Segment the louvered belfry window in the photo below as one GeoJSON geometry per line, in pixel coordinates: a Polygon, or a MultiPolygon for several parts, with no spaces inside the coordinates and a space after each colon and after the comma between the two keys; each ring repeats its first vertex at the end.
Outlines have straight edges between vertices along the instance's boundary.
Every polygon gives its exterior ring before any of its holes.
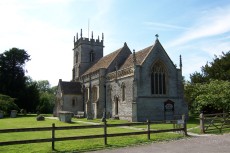
{"type": "Polygon", "coordinates": [[[152,94],[159,95],[165,95],[166,93],[166,72],[164,67],[160,62],[156,62],[158,63],[154,64],[151,75],[151,88],[152,94]]]}

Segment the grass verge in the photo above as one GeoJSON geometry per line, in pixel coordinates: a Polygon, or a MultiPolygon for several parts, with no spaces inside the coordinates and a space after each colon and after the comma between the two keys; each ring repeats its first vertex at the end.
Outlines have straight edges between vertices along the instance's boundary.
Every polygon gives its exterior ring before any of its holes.
{"type": "MultiPolygon", "coordinates": [[[[108,138],[108,145],[104,146],[104,139],[90,139],[69,141],[65,141],[55,142],[55,152],[81,152],[93,150],[98,150],[108,148],[115,148],[133,145],[142,144],[159,141],[165,141],[182,138],[183,136],[182,134],[172,133],[161,133],[157,134],[151,134],[151,140],[147,140],[147,135],[130,136],[120,137],[114,137],[108,138]]],[[[37,127],[50,127],[54,122],[56,126],[78,126],[85,125],[84,122],[63,123],[57,120],[49,119],[44,120],[46,121],[36,121],[36,115],[31,115],[26,117],[10,118],[4,118],[0,120],[0,125],[1,123],[0,129],[22,128],[37,127]]],[[[25,153],[29,153],[34,152],[43,153],[52,152],[51,147],[51,142],[47,143],[26,144],[18,145],[0,146],[0,152],[9,153],[21,152],[25,153]]],[[[7,133],[0,133],[0,142],[16,140],[25,140],[34,139],[51,138],[51,131],[45,131],[41,132],[29,132],[7,133]]],[[[98,128],[96,129],[86,129],[64,130],[56,131],[56,137],[64,137],[73,136],[88,135],[103,134],[103,128],[98,128]]],[[[108,128],[108,133],[118,133],[140,131],[137,129],[133,129],[118,127],[114,127],[112,128],[108,128]]],[[[108,121],[109,124],[122,123],[127,123],[127,121],[109,120],[108,121]]],[[[103,124],[100,120],[92,120],[95,122],[103,124]]],[[[89,120],[81,119],[81,121],[89,122],[89,120]]],[[[72,120],[75,121],[76,119],[72,120]]]]}

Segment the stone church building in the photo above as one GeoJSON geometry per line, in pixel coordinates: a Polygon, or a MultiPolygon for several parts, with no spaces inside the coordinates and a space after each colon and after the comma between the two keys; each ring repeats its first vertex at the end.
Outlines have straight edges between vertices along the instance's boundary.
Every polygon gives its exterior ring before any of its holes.
{"type": "Polygon", "coordinates": [[[170,58],[158,39],[158,35],[156,35],[156,39],[153,44],[139,51],[131,51],[127,44],[125,43],[118,49],[103,57],[104,39],[103,33],[101,40],[93,38],[93,32],[91,38],[84,38],[81,31],[79,39],[77,34],[76,39],[74,36],[73,61],[72,80],[69,82],[59,80],[56,104],[55,103],[54,113],[57,117],[59,111],[70,111],[76,114],[80,111],[84,111],[85,115],[88,119],[101,118],[106,114],[106,117],[117,118],[132,121],[146,121],[146,119],[155,120],[167,120],[174,119],[174,116],[188,113],[188,107],[184,99],[182,79],[182,61],[180,56],[179,68],[177,68],[170,58]]]}

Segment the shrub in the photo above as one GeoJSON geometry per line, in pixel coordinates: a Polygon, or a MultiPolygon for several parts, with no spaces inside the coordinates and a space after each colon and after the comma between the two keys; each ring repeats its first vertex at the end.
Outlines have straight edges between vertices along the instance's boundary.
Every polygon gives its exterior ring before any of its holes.
{"type": "Polygon", "coordinates": [[[41,115],[39,115],[36,117],[37,121],[44,121],[45,119],[45,117],[41,115]]]}
{"type": "Polygon", "coordinates": [[[3,111],[5,115],[9,115],[12,109],[13,110],[19,110],[19,108],[14,102],[15,99],[10,97],[9,96],[0,94],[0,110],[1,110],[3,111]]]}

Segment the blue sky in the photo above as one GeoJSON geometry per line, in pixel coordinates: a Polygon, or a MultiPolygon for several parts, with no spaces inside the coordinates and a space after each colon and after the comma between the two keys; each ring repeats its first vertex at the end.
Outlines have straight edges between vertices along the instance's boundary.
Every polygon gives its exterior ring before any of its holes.
{"type": "Polygon", "coordinates": [[[31,55],[31,59],[25,67],[28,71],[27,75],[31,76],[33,80],[49,80],[52,85],[57,85],[59,79],[68,81],[71,80],[73,63],[73,38],[82,27],[83,33],[83,37],[88,37],[88,22],[89,24],[89,35],[91,38],[91,31],[94,31],[94,37],[100,36],[104,33],[105,42],[104,55],[108,54],[123,46],[126,41],[131,50],[135,49],[137,51],[149,46],[153,44],[155,40],[155,34],[159,34],[159,39],[170,57],[175,64],[179,66],[179,55],[182,54],[183,68],[183,74],[188,81],[190,74],[200,70],[200,67],[205,65],[207,61],[212,61],[214,55],[221,55],[222,50],[225,52],[230,50],[230,0],[162,0],[158,1],[148,0],[55,0],[0,0],[0,53],[13,47],[24,49],[31,55]]]}

